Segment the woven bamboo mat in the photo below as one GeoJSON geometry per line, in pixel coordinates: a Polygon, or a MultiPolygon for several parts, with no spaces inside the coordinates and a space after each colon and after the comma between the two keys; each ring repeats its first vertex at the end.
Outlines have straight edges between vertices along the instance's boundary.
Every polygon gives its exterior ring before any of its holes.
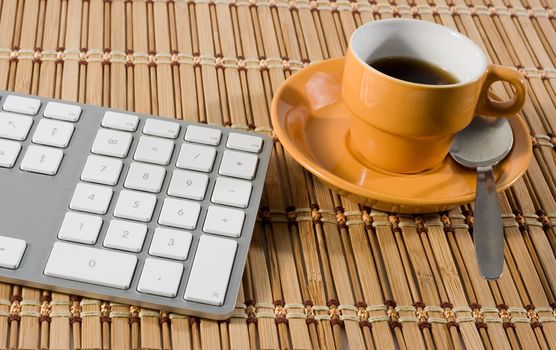
{"type": "MultiPolygon", "coordinates": [[[[554,150],[556,125],[556,36],[553,0],[447,0],[369,1],[243,0],[139,1],[65,0],[0,0],[0,88],[196,121],[221,124],[271,134],[269,106],[274,90],[289,76],[308,64],[344,54],[351,31],[364,22],[387,17],[412,17],[440,23],[465,33],[484,48],[493,62],[516,67],[526,76],[530,90],[523,113],[532,132],[533,160],[527,173],[509,190],[499,196],[505,228],[505,273],[498,282],[487,282],[478,275],[469,229],[473,221],[472,208],[468,205],[438,215],[405,216],[375,212],[340,197],[306,172],[276,142],[261,210],[261,221],[256,228],[235,315],[227,322],[216,322],[0,283],[0,348],[169,349],[321,348],[399,349],[556,349],[556,232],[552,223],[556,218],[556,163],[554,150]]],[[[507,86],[498,85],[495,92],[504,96],[507,86]]]]}

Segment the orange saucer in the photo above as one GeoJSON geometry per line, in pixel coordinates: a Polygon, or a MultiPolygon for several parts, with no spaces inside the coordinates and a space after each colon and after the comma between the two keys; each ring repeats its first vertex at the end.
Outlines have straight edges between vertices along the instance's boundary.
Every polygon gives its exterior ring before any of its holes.
{"type": "MultiPolygon", "coordinates": [[[[355,154],[365,150],[349,150],[349,141],[350,111],[343,103],[340,92],[344,59],[338,58],[311,65],[289,78],[278,90],[272,101],[271,112],[272,122],[276,135],[286,150],[303,166],[339,193],[357,202],[379,210],[403,213],[422,213],[446,210],[456,205],[473,201],[475,197],[476,172],[459,166],[449,156],[436,168],[416,174],[401,174],[384,171],[362,163],[355,154]]],[[[514,133],[514,146],[507,158],[494,168],[498,191],[502,191],[512,185],[526,170],[532,156],[532,148],[527,126],[519,116],[508,117],[514,133]]]]}

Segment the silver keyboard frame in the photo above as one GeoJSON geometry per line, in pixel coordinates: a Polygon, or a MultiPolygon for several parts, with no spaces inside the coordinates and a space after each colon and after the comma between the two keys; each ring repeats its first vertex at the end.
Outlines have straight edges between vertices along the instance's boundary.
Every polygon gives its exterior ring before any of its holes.
{"type": "Polygon", "coordinates": [[[272,139],[268,135],[256,134],[264,139],[255,179],[251,181],[253,188],[241,235],[237,240],[238,246],[224,304],[217,306],[187,301],[183,298],[190,270],[202,230],[208,206],[227,138],[230,132],[253,134],[235,129],[165,118],[142,114],[4,91],[0,91],[0,105],[3,105],[6,96],[15,95],[40,99],[42,103],[26,140],[20,142],[22,149],[13,168],[0,168],[0,235],[26,240],[27,247],[18,270],[0,268],[0,281],[98,299],[219,320],[228,318],[234,310],[252,236],[273,145],[272,139]],[[139,119],[138,131],[132,132],[133,140],[128,156],[123,160],[124,166],[117,185],[113,186],[114,194],[107,214],[103,216],[103,225],[96,244],[86,246],[117,251],[101,246],[120,191],[124,189],[123,184],[146,118],[152,118],[178,122],[181,126],[179,136],[173,140],[175,146],[161,192],[157,194],[157,204],[151,221],[146,223],[148,230],[142,251],[134,254],[139,258],[130,288],[125,290],[46,276],[43,272],[54,242],[59,241],[57,236],[65,214],[70,211],[69,204],[82,171],[104,114],[108,110],[137,115],[139,119]],[[184,272],[176,298],[170,298],[137,292],[137,285],[154,231],[164,198],[172,196],[166,195],[169,183],[184,136],[187,125],[198,125],[222,130],[222,140],[216,148],[217,154],[204,201],[200,201],[202,208],[196,229],[191,231],[193,238],[187,260],[183,261],[184,272]],[[44,108],[49,101],[78,105],[83,109],[68,148],[63,149],[64,156],[57,174],[50,176],[22,171],[19,167],[39,120],[43,115],[44,108]]]}

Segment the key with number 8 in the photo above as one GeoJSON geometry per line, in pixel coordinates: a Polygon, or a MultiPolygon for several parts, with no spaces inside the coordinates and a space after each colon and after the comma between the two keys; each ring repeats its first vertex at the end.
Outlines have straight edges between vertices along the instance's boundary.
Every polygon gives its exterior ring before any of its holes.
{"type": "Polygon", "coordinates": [[[130,165],[130,169],[127,175],[124,186],[127,188],[135,189],[144,191],[156,193],[160,192],[166,172],[163,167],[140,163],[135,162],[130,165]]]}

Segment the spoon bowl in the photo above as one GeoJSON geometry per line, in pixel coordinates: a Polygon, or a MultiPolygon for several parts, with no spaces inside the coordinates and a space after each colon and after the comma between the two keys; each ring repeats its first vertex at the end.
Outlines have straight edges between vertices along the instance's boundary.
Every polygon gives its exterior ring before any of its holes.
{"type": "Polygon", "coordinates": [[[483,277],[490,280],[498,279],[502,273],[503,269],[504,236],[499,204],[496,195],[496,185],[493,174],[493,167],[505,158],[511,150],[514,142],[512,129],[507,119],[476,116],[468,126],[457,134],[450,150],[450,154],[454,160],[463,166],[477,170],[477,179],[474,228],[473,230],[475,250],[480,272],[483,277]]]}

